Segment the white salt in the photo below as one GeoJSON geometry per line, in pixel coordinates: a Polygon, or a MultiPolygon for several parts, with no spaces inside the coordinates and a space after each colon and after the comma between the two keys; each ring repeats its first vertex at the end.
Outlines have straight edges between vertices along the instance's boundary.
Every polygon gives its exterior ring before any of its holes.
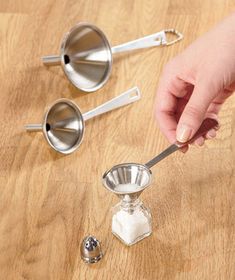
{"type": "Polygon", "coordinates": [[[151,226],[149,220],[141,210],[142,209],[138,208],[132,213],[129,212],[125,210],[120,210],[115,214],[114,215],[112,219],[112,229],[113,233],[119,236],[126,244],[130,245],[134,242],[139,238],[144,235],[151,232],[151,226]]]}
{"type": "Polygon", "coordinates": [[[135,184],[120,184],[116,186],[115,189],[116,191],[120,192],[124,192],[126,193],[136,191],[138,191],[142,188],[139,185],[135,184]]]}

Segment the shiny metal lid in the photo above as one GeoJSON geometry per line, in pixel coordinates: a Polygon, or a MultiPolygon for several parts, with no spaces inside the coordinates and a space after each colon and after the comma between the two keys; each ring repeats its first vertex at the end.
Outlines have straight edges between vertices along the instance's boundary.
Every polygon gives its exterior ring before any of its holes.
{"type": "Polygon", "coordinates": [[[102,250],[101,249],[101,245],[99,241],[93,236],[89,235],[83,239],[80,250],[81,250],[81,257],[85,263],[95,263],[99,261],[103,256],[102,250]]]}

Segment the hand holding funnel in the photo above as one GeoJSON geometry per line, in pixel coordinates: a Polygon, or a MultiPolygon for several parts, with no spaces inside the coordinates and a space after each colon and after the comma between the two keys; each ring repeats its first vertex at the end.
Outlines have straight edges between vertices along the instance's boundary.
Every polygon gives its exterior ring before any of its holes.
{"type": "Polygon", "coordinates": [[[121,203],[115,206],[115,214],[113,215],[112,226],[112,233],[127,245],[131,245],[151,234],[151,214],[149,209],[143,206],[142,202],[139,199],[140,194],[151,184],[152,178],[152,173],[150,168],[174,152],[194,142],[198,138],[206,134],[210,129],[218,127],[218,122],[213,119],[205,119],[199,129],[190,141],[183,143],[177,142],[169,147],[157,156],[145,164],[131,163],[125,163],[117,165],[105,172],[103,176],[103,184],[105,188],[114,193],[121,199],[121,203]],[[129,221],[126,225],[124,221],[129,221]],[[134,216],[133,213],[137,213],[134,216]]]}

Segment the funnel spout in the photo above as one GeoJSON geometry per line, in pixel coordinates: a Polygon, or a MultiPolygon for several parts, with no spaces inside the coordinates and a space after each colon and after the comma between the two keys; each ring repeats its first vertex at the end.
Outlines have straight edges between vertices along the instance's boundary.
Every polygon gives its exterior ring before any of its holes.
{"type": "Polygon", "coordinates": [[[61,64],[61,60],[60,56],[56,55],[50,55],[46,56],[43,56],[42,59],[44,65],[53,66],[59,65],[61,64]]]}
{"type": "Polygon", "coordinates": [[[25,125],[26,132],[27,131],[29,132],[42,131],[43,127],[42,124],[29,124],[25,125]]]}
{"type": "Polygon", "coordinates": [[[142,191],[138,191],[134,193],[118,194],[116,192],[116,194],[123,202],[124,203],[134,203],[138,201],[139,199],[140,194],[141,196],[142,191]]]}

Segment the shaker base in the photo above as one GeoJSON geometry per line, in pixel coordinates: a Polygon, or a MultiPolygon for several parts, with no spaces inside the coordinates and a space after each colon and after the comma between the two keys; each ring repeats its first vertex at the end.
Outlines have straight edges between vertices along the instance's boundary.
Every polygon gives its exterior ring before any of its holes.
{"type": "Polygon", "coordinates": [[[152,233],[152,231],[146,233],[140,236],[133,241],[129,243],[122,239],[119,235],[112,231],[113,235],[117,238],[123,243],[128,246],[131,246],[144,239],[147,237],[149,237],[152,233]]]}

